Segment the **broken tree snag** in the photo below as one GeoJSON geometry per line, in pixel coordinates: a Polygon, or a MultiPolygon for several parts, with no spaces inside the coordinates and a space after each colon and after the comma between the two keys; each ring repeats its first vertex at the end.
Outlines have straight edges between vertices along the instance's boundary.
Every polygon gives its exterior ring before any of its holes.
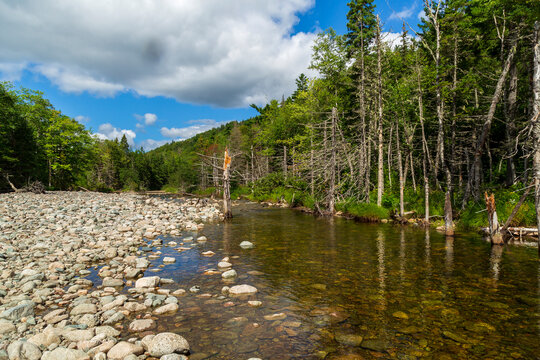
{"type": "Polygon", "coordinates": [[[447,190],[445,200],[445,211],[444,209],[445,215],[444,214],[445,224],[445,234],[448,236],[453,236],[454,234],[453,214],[452,209],[451,197],[450,190],[447,190]]]}
{"type": "Polygon", "coordinates": [[[495,200],[494,193],[488,196],[486,191],[485,193],[486,209],[487,209],[489,225],[489,234],[492,245],[503,245],[504,243],[502,235],[500,231],[500,228],[496,211],[495,200]]]}
{"type": "Polygon", "coordinates": [[[231,202],[230,193],[230,170],[229,172],[231,162],[231,158],[228,153],[228,151],[226,148],[224,155],[223,178],[223,185],[224,207],[224,219],[228,219],[232,218],[231,202]]]}

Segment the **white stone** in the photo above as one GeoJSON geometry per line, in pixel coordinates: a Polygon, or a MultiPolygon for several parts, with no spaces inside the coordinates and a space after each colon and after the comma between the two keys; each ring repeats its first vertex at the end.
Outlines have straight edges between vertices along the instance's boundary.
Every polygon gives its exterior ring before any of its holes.
{"type": "Polygon", "coordinates": [[[229,294],[234,295],[246,295],[253,294],[257,293],[258,290],[254,287],[250,285],[242,284],[243,285],[238,285],[234,286],[229,289],[229,294]]]}
{"type": "Polygon", "coordinates": [[[152,276],[150,277],[145,277],[141,278],[136,281],[135,286],[137,288],[150,288],[157,287],[159,284],[160,277],[156,276],[152,276]]]}
{"type": "Polygon", "coordinates": [[[241,242],[239,246],[244,249],[249,249],[254,247],[254,244],[248,241],[245,241],[241,242]]]}
{"type": "Polygon", "coordinates": [[[237,272],[233,269],[226,271],[223,273],[222,274],[222,278],[224,279],[228,279],[235,278],[237,276],[237,272]]]}

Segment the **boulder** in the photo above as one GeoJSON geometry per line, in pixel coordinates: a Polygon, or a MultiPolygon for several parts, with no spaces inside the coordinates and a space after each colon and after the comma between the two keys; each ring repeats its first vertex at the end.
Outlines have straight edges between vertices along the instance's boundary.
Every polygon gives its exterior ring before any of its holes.
{"type": "Polygon", "coordinates": [[[51,351],[46,351],[41,359],[42,360],[90,360],[90,357],[84,352],[80,350],[64,348],[65,347],[59,347],[51,351]]]}
{"type": "Polygon", "coordinates": [[[76,306],[71,310],[70,315],[73,316],[87,314],[93,314],[97,313],[97,306],[94,304],[88,303],[84,303],[76,306]]]}
{"type": "Polygon", "coordinates": [[[10,360],[39,360],[42,354],[38,346],[30,342],[22,341],[15,341],[10,344],[7,349],[8,356],[10,360]]]}
{"type": "Polygon", "coordinates": [[[150,277],[145,277],[141,278],[136,281],[135,286],[137,288],[153,288],[158,286],[159,284],[160,278],[157,276],[152,276],[150,277]]]}
{"type": "Polygon", "coordinates": [[[109,350],[107,354],[107,358],[113,360],[122,360],[130,355],[137,355],[141,354],[145,351],[142,346],[124,341],[121,341],[115,345],[109,350]]]}
{"type": "Polygon", "coordinates": [[[149,341],[148,347],[148,351],[150,355],[156,357],[160,357],[164,355],[175,353],[184,354],[188,354],[190,349],[187,340],[183,337],[177,334],[165,332],[158,334],[149,341]]]}
{"type": "Polygon", "coordinates": [[[4,311],[0,314],[0,318],[14,321],[18,321],[23,317],[34,316],[34,309],[35,303],[31,301],[24,301],[24,303],[18,305],[10,308],[4,311]]]}
{"type": "Polygon", "coordinates": [[[238,285],[234,286],[229,289],[229,294],[232,295],[248,295],[257,293],[258,290],[254,287],[249,285],[243,284],[242,285],[238,285]]]}

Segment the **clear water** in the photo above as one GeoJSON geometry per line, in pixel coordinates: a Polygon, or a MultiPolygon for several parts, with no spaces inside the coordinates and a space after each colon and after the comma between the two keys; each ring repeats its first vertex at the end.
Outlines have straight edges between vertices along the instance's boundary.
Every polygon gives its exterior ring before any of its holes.
{"type": "MultiPolygon", "coordinates": [[[[161,257],[152,261],[152,268],[159,269],[158,276],[175,279],[175,284],[164,286],[173,290],[181,288],[189,291],[179,299],[180,310],[173,315],[158,317],[158,331],[174,331],[187,338],[192,348],[190,359],[247,359],[255,356],[264,359],[369,359],[375,358],[426,359],[537,359],[540,355],[540,325],[539,292],[540,266],[536,249],[523,247],[493,248],[477,234],[458,234],[453,239],[436,232],[410,227],[362,223],[336,218],[318,218],[288,209],[266,208],[245,204],[235,208],[232,222],[207,225],[202,232],[209,240],[202,244],[191,242],[179,245],[192,248],[179,253],[175,247],[162,246],[161,257]],[[222,286],[246,283],[257,287],[258,293],[248,298],[220,298],[222,286]],[[217,262],[228,255],[239,277],[232,283],[223,281],[220,275],[204,275],[205,270],[217,269],[217,262]],[[245,240],[255,243],[254,249],[243,250],[238,245],[245,240]],[[162,266],[163,256],[176,256],[176,263],[162,266]],[[247,300],[260,300],[263,306],[256,308],[248,306],[247,300]],[[201,292],[192,295],[188,289],[196,284],[201,287],[201,292]],[[279,320],[265,320],[263,316],[282,313],[279,320]],[[212,258],[200,254],[208,249],[216,252],[212,258]]],[[[166,237],[163,244],[169,241],[183,242],[181,238],[166,237]]]]}

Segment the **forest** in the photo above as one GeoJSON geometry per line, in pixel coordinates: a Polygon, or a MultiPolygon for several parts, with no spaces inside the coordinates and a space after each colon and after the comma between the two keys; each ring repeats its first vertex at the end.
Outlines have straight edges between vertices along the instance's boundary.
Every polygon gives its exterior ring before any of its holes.
{"type": "Polygon", "coordinates": [[[227,148],[231,156],[232,196],[261,201],[273,201],[309,208],[321,213],[343,212],[367,220],[412,216],[449,227],[455,220],[460,226],[472,228],[486,224],[484,192],[494,193],[500,218],[506,219],[522,196],[524,202],[512,221],[515,225],[536,225],[535,196],[540,196],[540,185],[534,186],[535,173],[540,171],[540,140],[538,113],[540,109],[539,76],[535,66],[535,45],[538,50],[540,2],[533,0],[449,0],[437,2],[426,0],[419,32],[404,22],[400,37],[391,41],[383,29],[372,0],[353,0],[348,4],[347,33],[339,36],[332,28],[321,32],[314,44],[310,68],[316,75],[312,79],[302,73],[296,80],[296,90],[291,96],[273,100],[263,106],[251,105],[260,115],[243,121],[235,121],[183,141],[170,143],[151,151],[130,148],[126,139],[98,140],[81,124],[57,110],[40,92],[16,88],[8,82],[0,83],[0,190],[5,191],[39,180],[50,189],[85,189],[101,191],[124,191],[163,190],[204,195],[220,193],[223,153],[227,148]]]}

